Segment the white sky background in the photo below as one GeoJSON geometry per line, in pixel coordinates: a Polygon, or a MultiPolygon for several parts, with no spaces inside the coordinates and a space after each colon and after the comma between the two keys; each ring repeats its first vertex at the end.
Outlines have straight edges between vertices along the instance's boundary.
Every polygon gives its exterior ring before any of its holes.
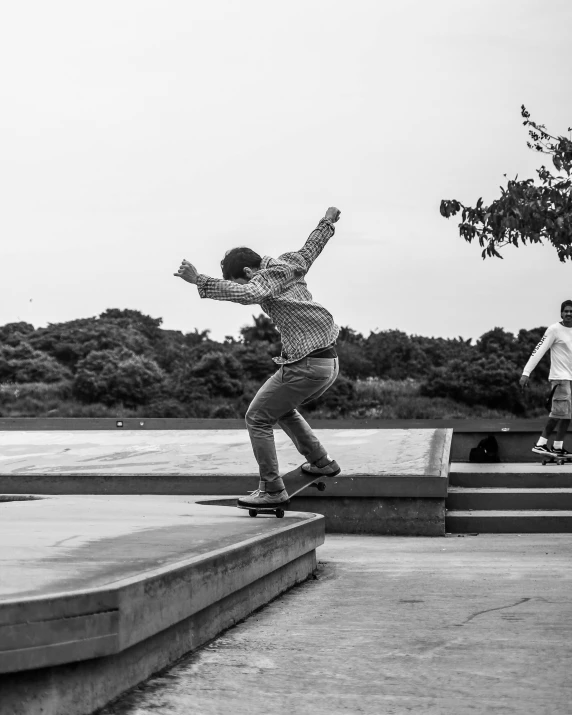
{"type": "Polygon", "coordinates": [[[552,246],[504,249],[505,260],[481,260],[479,244],[467,245],[458,235],[456,218],[444,220],[438,212],[442,197],[470,203],[497,198],[504,176],[536,177],[535,170],[547,159],[529,152],[520,114],[521,103],[553,133],[565,134],[572,121],[570,84],[572,5],[568,0],[416,0],[391,3],[378,0],[200,1],[179,0],[20,1],[4,4],[0,38],[2,82],[0,189],[0,324],[23,320],[38,326],[96,315],[108,308],[132,308],[163,319],[165,328],[187,331],[209,329],[216,340],[237,332],[260,308],[199,299],[196,288],[172,276],[185,257],[202,272],[220,277],[220,261],[227,248],[244,244],[268,256],[299,248],[330,204],[343,211],[334,236],[307,276],[314,297],[332,312],[337,322],[362,332],[398,328],[410,334],[473,338],[498,325],[512,331],[558,321],[560,301],[572,298],[571,263],[561,265],[552,246]]]}

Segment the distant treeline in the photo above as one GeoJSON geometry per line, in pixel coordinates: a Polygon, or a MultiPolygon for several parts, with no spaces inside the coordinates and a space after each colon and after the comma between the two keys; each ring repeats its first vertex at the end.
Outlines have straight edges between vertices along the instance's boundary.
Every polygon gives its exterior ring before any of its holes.
{"type": "MultiPolygon", "coordinates": [[[[208,330],[185,333],[161,328],[162,321],[133,310],[109,309],[97,317],[76,320],[36,329],[29,323],[9,323],[0,328],[0,416],[116,416],[240,418],[262,382],[277,368],[271,357],[281,354],[279,335],[266,315],[253,316],[253,324],[242,328],[238,339],[229,336],[222,342],[211,340],[208,330]]],[[[518,387],[518,379],[528,358],[544,332],[544,327],[521,331],[516,335],[494,327],[473,344],[471,340],[410,336],[398,330],[372,332],[366,337],[344,326],[337,342],[341,373],[336,383],[322,398],[306,406],[305,411],[319,417],[431,418],[537,416],[544,414],[549,360],[545,357],[535,371],[530,390],[524,397],[518,387]]]]}

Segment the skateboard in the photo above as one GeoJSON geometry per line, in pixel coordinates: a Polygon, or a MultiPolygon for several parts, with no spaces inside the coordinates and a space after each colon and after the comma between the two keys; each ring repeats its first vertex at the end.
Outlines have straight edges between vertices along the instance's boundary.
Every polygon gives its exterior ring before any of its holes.
{"type": "Polygon", "coordinates": [[[552,457],[544,457],[542,460],[542,465],[544,466],[548,465],[555,464],[559,466],[572,463],[572,456],[568,457],[559,457],[556,456],[552,457]]]}
{"type": "MultiPolygon", "coordinates": [[[[275,507],[270,506],[260,507],[253,507],[237,505],[238,508],[248,510],[250,517],[255,517],[259,514],[274,514],[278,518],[284,518],[285,510],[288,506],[292,498],[308,487],[312,487],[324,492],[326,488],[326,484],[323,480],[323,475],[307,481],[289,494],[289,502],[275,507]]],[[[301,468],[299,467],[284,476],[284,480],[291,478],[308,476],[301,472],[301,468]]]]}

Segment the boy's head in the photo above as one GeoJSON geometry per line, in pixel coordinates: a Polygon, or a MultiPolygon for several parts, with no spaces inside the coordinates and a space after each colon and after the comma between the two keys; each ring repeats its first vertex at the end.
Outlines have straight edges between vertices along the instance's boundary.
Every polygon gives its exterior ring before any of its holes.
{"type": "Polygon", "coordinates": [[[262,258],[254,251],[246,247],[237,247],[226,252],[225,256],[221,262],[221,267],[224,279],[243,284],[248,282],[252,277],[254,273],[260,269],[262,258]]]}

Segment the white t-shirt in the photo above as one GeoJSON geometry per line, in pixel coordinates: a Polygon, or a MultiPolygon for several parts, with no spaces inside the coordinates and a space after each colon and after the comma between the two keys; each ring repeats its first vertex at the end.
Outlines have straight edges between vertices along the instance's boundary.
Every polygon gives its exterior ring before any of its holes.
{"type": "Polygon", "coordinates": [[[550,348],[551,366],[549,376],[549,380],[572,380],[572,328],[566,328],[560,323],[554,323],[548,327],[543,337],[533,351],[523,371],[523,375],[529,376],[540,360],[550,348]]]}

